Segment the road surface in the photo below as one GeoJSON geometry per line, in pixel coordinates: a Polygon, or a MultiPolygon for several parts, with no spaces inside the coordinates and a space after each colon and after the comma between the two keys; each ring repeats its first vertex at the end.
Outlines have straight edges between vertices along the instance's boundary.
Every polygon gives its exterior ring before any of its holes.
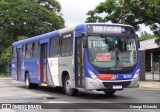
{"type": "MultiPolygon", "coordinates": [[[[97,108],[99,112],[105,112],[106,108],[110,108],[106,110],[112,112],[122,112],[126,111],[135,112],[135,110],[138,112],[157,112],[160,110],[156,109],[140,109],[141,107],[139,106],[142,106],[147,103],[148,106],[160,106],[160,104],[156,104],[156,103],[160,103],[160,90],[151,89],[145,88],[128,88],[121,91],[116,92],[115,95],[114,95],[110,97],[105,95],[103,92],[99,91],[79,91],[78,95],[73,97],[72,96],[68,96],[63,93],[55,88],[47,87],[40,87],[37,89],[27,89],[25,88],[25,84],[21,82],[13,80],[12,78],[0,78],[0,103],[20,103],[24,104],[35,103],[48,103],[48,108],[50,108],[55,107],[54,111],[60,112],[64,111],[67,112],[73,111],[80,112],[84,111],[85,112],[91,111],[93,112],[97,112],[97,108]],[[130,108],[134,108],[130,110],[126,109],[122,109],[127,107],[126,106],[130,108]],[[104,106],[104,104],[107,103],[109,107],[104,106]],[[56,109],[55,106],[59,106],[56,109]],[[103,104],[101,105],[101,103],[105,103],[103,104]],[[111,109],[114,108],[116,109],[111,109]]],[[[16,112],[20,112],[23,110],[7,110],[7,112],[10,111],[16,112]]],[[[34,110],[34,112],[42,112],[45,110],[34,110]]],[[[52,109],[51,109],[49,109],[44,111],[49,112],[53,111],[52,109]]],[[[22,111],[26,112],[29,110],[24,110],[22,111]]]]}

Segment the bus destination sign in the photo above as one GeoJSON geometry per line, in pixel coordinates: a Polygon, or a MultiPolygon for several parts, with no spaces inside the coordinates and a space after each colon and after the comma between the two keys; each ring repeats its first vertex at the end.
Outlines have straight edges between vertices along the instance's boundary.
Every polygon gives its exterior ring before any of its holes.
{"type": "MultiPolygon", "coordinates": [[[[88,28],[88,32],[99,33],[126,33],[127,31],[126,32],[127,28],[128,27],[118,26],[105,26],[93,25],[89,25],[88,28]]],[[[129,29],[131,29],[130,27],[129,29]]],[[[130,33],[131,33],[131,32],[130,31],[130,33]]]]}

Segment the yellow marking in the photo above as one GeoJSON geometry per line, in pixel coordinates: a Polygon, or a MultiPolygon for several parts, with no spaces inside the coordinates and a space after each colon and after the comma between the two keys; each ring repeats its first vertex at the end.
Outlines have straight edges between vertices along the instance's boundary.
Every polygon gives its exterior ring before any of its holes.
{"type": "Polygon", "coordinates": [[[72,59],[72,65],[74,65],[74,59],[72,59]]]}
{"type": "Polygon", "coordinates": [[[41,86],[46,86],[44,87],[48,86],[48,84],[42,83],[41,86]]]}

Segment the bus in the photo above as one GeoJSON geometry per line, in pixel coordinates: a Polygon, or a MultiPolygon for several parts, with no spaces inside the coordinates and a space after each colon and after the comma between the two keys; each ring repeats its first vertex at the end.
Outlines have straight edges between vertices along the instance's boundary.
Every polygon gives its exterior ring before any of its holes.
{"type": "Polygon", "coordinates": [[[24,82],[27,88],[32,88],[40,86],[49,86],[53,87],[62,88],[67,95],[72,96],[77,94],[78,90],[84,90],[89,91],[93,90],[102,91],[107,95],[113,95],[117,91],[123,90],[123,88],[132,87],[138,87],[139,83],[140,64],[139,53],[138,51],[139,47],[139,41],[134,29],[131,25],[118,24],[98,23],[83,23],[70,28],[66,28],[47,33],[19,41],[12,44],[12,60],[11,64],[12,74],[13,79],[24,82]]]}

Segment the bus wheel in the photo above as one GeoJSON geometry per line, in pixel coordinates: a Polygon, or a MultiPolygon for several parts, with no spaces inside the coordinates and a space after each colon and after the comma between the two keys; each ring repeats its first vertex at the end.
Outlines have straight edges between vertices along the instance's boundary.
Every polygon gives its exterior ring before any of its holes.
{"type": "Polygon", "coordinates": [[[111,96],[117,91],[114,90],[112,91],[104,91],[104,92],[107,96],[111,96]]]}
{"type": "Polygon", "coordinates": [[[73,96],[77,95],[78,91],[79,90],[71,88],[71,82],[69,77],[68,74],[65,78],[64,85],[64,89],[66,94],[70,96],[73,96]]]}
{"type": "Polygon", "coordinates": [[[26,87],[27,89],[31,89],[32,87],[32,83],[31,85],[30,80],[29,73],[26,73],[26,76],[25,81],[26,87]]]}

